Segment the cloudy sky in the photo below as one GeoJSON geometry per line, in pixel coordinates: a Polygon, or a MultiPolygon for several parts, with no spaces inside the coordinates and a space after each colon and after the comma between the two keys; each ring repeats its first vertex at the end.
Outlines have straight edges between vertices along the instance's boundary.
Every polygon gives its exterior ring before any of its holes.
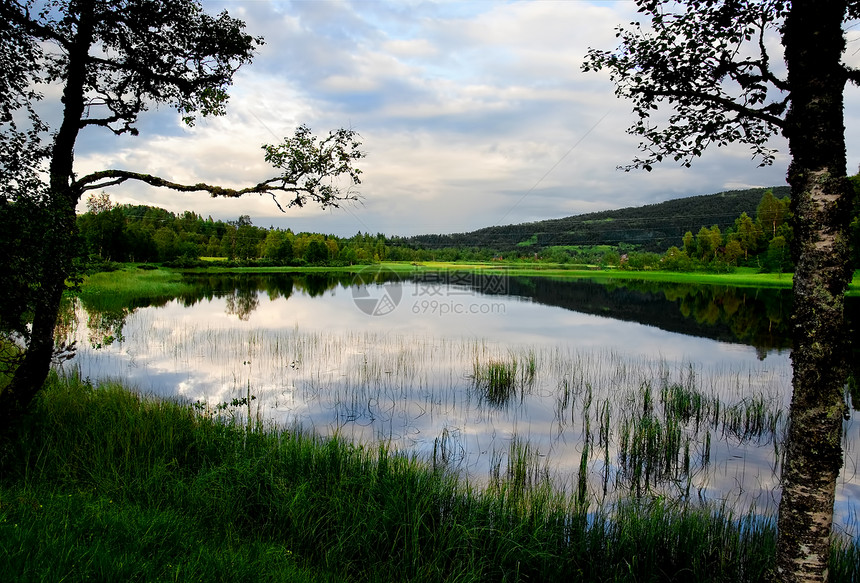
{"type": "MultiPolygon", "coordinates": [[[[114,201],[157,205],[176,212],[190,210],[221,220],[249,214],[255,224],[349,236],[359,231],[392,235],[463,232],[487,226],[555,218],[599,210],[643,205],[680,197],[745,187],[785,184],[786,144],[778,137],[773,144],[781,151],[773,167],[759,169],[744,146],[710,150],[688,170],[668,163],[650,172],[625,173],[616,169],[636,156],[638,140],[624,133],[634,120],[629,103],[616,99],[607,75],[581,72],[580,66],[588,47],[615,48],[614,27],[637,17],[632,3],[624,1],[540,1],[304,0],[300,1],[204,0],[204,7],[212,13],[225,10],[246,21],[248,32],[266,39],[253,64],[241,69],[234,82],[228,116],[200,121],[194,128],[183,127],[175,111],[165,108],[143,116],[140,136],[115,138],[93,130],[82,136],[77,149],[78,173],[105,168],[137,169],[178,181],[247,186],[272,175],[262,159],[261,144],[277,142],[304,123],[320,134],[337,127],[349,127],[360,133],[368,157],[362,161],[361,202],[333,210],[310,208],[281,213],[267,196],[228,200],[130,185],[109,190],[114,201]]],[[[860,127],[860,93],[849,88],[846,111],[851,172],[860,163],[860,140],[851,139],[860,127]]]]}

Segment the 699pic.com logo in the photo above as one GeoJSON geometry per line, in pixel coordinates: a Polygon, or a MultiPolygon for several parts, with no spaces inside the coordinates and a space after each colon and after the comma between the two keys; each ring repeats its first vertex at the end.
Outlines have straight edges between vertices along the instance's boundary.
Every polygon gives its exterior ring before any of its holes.
{"type": "Polygon", "coordinates": [[[355,273],[354,284],[351,288],[354,304],[364,313],[371,316],[384,316],[394,311],[400,303],[403,293],[403,283],[395,271],[382,267],[372,266],[355,273]]]}

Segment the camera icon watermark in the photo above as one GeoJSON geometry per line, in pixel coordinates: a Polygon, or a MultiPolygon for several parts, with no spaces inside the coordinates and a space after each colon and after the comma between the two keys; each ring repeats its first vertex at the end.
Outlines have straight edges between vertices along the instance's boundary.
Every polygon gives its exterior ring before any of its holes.
{"type": "Polygon", "coordinates": [[[411,313],[418,314],[446,316],[455,315],[501,314],[505,312],[505,304],[501,302],[489,303],[485,301],[468,303],[459,300],[469,297],[485,299],[489,296],[508,294],[510,280],[506,274],[484,274],[475,272],[442,271],[436,272],[416,270],[402,277],[399,273],[383,266],[369,266],[356,273],[351,291],[354,303],[361,311],[370,316],[384,316],[394,312],[408,293],[412,298],[411,313]]]}
{"type": "Polygon", "coordinates": [[[400,303],[403,296],[403,283],[400,277],[395,271],[383,267],[371,266],[356,273],[353,286],[351,287],[353,300],[357,308],[369,316],[382,316],[392,313],[400,303]]]}

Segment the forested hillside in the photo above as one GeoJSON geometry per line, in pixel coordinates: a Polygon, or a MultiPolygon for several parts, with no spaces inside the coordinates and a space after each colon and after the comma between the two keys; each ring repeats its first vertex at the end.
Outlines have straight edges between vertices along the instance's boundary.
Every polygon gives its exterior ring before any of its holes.
{"type": "Polygon", "coordinates": [[[557,219],[503,226],[490,227],[467,233],[439,235],[424,235],[403,239],[402,244],[423,248],[438,249],[448,247],[479,247],[506,251],[518,249],[522,251],[539,251],[544,248],[556,246],[633,245],[644,251],[662,252],[671,246],[681,246],[684,234],[689,231],[695,233],[703,226],[717,225],[723,231],[728,230],[743,211],[753,217],[766,189],[771,190],[776,197],[781,198],[790,195],[789,186],[729,191],[715,194],[682,198],[645,206],[597,212],[557,219]]]}
{"type": "MultiPolygon", "coordinates": [[[[161,262],[190,267],[204,257],[242,265],[273,266],[334,266],[375,263],[381,261],[419,262],[426,261],[474,261],[507,260],[612,267],[639,270],[646,269],[727,271],[739,265],[756,267],[764,271],[792,271],[789,249],[793,237],[790,221],[788,188],[754,189],[679,199],[657,204],[523,224],[487,228],[469,233],[449,235],[425,235],[407,238],[359,233],[349,238],[314,233],[294,233],[289,229],[263,228],[252,224],[249,216],[226,222],[203,218],[190,210],[178,215],[156,207],[116,205],[103,192],[88,199],[88,212],[78,216],[78,241],[80,260],[89,270],[102,268],[100,264],[118,261],[161,262]]],[[[853,266],[860,266],[860,175],[851,178],[859,197],[851,211],[851,241],[853,266]]]]}

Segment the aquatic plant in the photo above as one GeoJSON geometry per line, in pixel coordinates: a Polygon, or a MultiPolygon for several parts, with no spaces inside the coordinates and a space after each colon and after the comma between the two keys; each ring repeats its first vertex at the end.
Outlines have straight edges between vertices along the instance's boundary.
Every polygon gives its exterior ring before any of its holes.
{"type": "Polygon", "coordinates": [[[517,377],[518,364],[516,360],[500,360],[492,359],[485,363],[475,360],[473,367],[472,380],[475,388],[483,399],[490,404],[496,406],[503,406],[508,404],[522,386],[517,377]]]}

